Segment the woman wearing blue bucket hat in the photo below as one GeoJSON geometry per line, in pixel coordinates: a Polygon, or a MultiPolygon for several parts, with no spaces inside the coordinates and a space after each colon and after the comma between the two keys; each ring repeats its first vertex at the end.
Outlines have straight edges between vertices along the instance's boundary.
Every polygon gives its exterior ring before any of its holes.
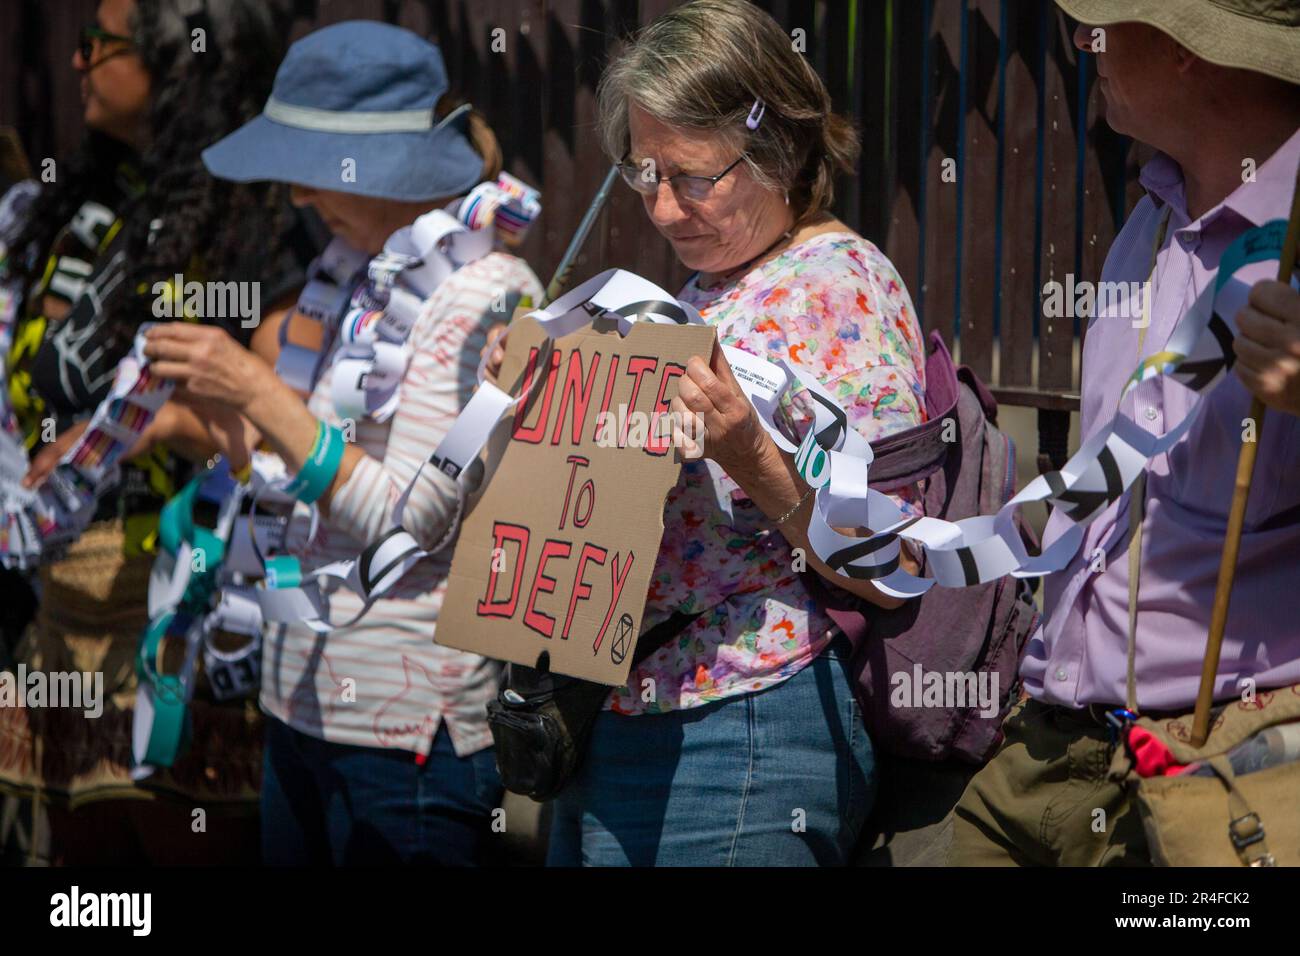
{"type": "Polygon", "coordinates": [[[334,236],[280,334],[281,348],[275,369],[222,332],[173,323],[153,328],[145,351],[157,374],[177,381],[179,397],[217,403],[241,413],[296,478],[272,487],[317,507],[321,524],[307,544],[287,545],[266,563],[269,585],[283,584],[286,566],[306,580],[359,553],[397,523],[434,556],[418,562],[388,590],[322,589],[300,618],[292,621],[266,602],[261,701],[269,716],[262,798],[263,858],[269,863],[475,862],[502,794],[484,713],[498,682],[498,664],[433,642],[449,564],[448,536],[462,503],[455,482],[423,464],[471,395],[486,331],[526,296],[539,301],[543,289],[525,262],[504,252],[539,211],[538,193],[500,172],[500,152],[486,124],[469,107],[453,105],[440,50],[405,29],[356,20],[321,29],[291,46],[262,114],[204,153],[213,175],[242,182],[269,180],[289,183],[295,203],[316,208],[334,236]]]}

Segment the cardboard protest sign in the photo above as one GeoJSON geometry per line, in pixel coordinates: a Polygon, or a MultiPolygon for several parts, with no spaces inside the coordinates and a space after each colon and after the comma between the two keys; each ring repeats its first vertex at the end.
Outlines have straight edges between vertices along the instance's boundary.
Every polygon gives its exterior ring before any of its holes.
{"type": "Polygon", "coordinates": [[[512,325],[498,382],[530,396],[501,427],[496,455],[490,447],[486,488],[463,522],[436,631],[438,643],[513,662],[616,686],[626,681],[663,530],[664,498],[678,479],[680,464],[667,423],[668,408],[690,355],[710,356],[716,334],[710,326],[637,322],[624,337],[603,320],[552,342],[533,318],[521,318],[512,325]]]}

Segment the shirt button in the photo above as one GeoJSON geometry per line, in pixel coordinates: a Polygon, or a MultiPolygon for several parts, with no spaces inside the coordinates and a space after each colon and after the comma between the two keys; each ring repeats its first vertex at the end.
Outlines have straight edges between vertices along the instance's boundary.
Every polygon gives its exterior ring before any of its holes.
{"type": "Polygon", "coordinates": [[[1063,667],[1056,669],[1055,678],[1059,681],[1066,681],[1068,678],[1068,671],[1063,667]]]}
{"type": "Polygon", "coordinates": [[[1155,421],[1158,416],[1158,410],[1153,406],[1148,406],[1145,411],[1145,417],[1150,421],[1155,421]]]}

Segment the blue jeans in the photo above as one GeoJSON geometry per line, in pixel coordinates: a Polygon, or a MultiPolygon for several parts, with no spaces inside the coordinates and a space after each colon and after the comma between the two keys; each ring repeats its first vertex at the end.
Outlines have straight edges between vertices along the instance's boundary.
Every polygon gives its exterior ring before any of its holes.
{"type": "Polygon", "coordinates": [[[872,748],[845,670],[846,643],[840,639],[797,674],[772,688],[694,708],[657,715],[625,716],[606,711],[597,719],[588,755],[577,778],[555,801],[548,865],[719,866],[846,865],[874,800],[876,780],[872,748]]]}
{"type": "Polygon", "coordinates": [[[500,805],[503,792],[491,747],[463,758],[455,755],[445,723],[441,723],[427,761],[420,767],[411,752],[335,744],[302,733],[268,715],[261,803],[263,863],[275,865],[360,865],[393,864],[476,865],[489,837],[492,811],[500,805]]]}

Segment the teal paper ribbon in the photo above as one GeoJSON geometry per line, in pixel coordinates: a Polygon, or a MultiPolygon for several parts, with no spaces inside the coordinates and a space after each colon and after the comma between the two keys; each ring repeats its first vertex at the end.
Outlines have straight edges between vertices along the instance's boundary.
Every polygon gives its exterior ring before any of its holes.
{"type": "Polygon", "coordinates": [[[225,544],[212,530],[195,524],[193,516],[194,506],[203,485],[213,473],[210,469],[196,476],[163,507],[160,517],[159,544],[174,558],[180,554],[182,544],[190,543],[190,561],[197,552],[203,554],[203,570],[193,570],[177,607],[150,621],[137,648],[136,669],[138,680],[149,689],[155,711],[143,762],[153,766],[171,767],[188,745],[191,735],[191,724],[185,689],[179,675],[160,673],[158,669],[159,650],[166,637],[187,637],[193,627],[199,627],[208,610],[224,555],[225,544]]]}

